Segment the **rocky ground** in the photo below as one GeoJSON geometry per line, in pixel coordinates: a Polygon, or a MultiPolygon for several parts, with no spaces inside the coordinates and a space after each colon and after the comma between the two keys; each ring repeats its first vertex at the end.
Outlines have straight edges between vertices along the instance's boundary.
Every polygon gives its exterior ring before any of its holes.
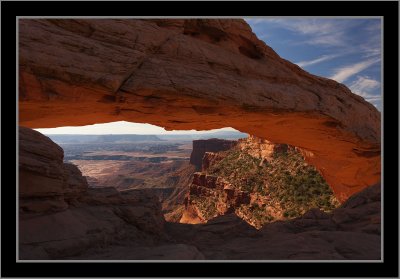
{"type": "Polygon", "coordinates": [[[149,193],[138,190],[118,191],[112,187],[89,189],[85,180],[78,169],[72,165],[63,163],[63,150],[44,135],[27,128],[20,127],[19,135],[20,143],[19,175],[20,187],[19,240],[19,259],[133,259],[190,260],[213,259],[217,260],[234,259],[380,259],[381,240],[380,236],[381,220],[380,185],[374,185],[353,196],[346,202],[329,214],[313,209],[307,212],[301,217],[288,221],[275,222],[264,226],[261,230],[257,230],[236,216],[229,214],[211,220],[206,224],[191,225],[165,222],[158,199],[149,193]]]}

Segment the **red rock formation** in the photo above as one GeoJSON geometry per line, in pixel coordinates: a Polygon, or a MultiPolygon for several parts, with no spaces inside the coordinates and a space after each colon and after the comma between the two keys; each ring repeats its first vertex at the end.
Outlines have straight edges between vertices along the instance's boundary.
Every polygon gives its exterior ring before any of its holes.
{"type": "Polygon", "coordinates": [[[203,223],[219,215],[223,215],[234,211],[238,216],[256,228],[260,228],[265,224],[279,220],[292,219],[298,217],[311,208],[317,207],[325,211],[330,211],[340,205],[329,187],[313,166],[308,166],[301,154],[299,149],[285,144],[274,144],[269,141],[252,136],[245,139],[240,139],[237,144],[229,150],[216,153],[206,152],[203,158],[202,172],[195,173],[189,188],[188,196],[185,203],[185,211],[181,222],[203,223]]]}
{"type": "Polygon", "coordinates": [[[205,152],[205,153],[202,160],[202,171],[206,171],[210,166],[215,164],[224,158],[220,153],[209,152],[205,152]]]}
{"type": "Polygon", "coordinates": [[[235,189],[231,184],[220,177],[197,172],[193,176],[193,180],[189,187],[188,197],[185,201],[185,210],[180,221],[182,223],[189,223],[193,224],[206,222],[210,219],[219,215],[224,215],[233,211],[242,204],[250,204],[250,197],[249,193],[235,189]],[[200,209],[197,200],[199,198],[204,199],[206,203],[216,202],[208,209],[213,212],[210,216],[206,216],[207,212],[207,209],[200,209]]]}
{"type": "Polygon", "coordinates": [[[248,153],[255,158],[259,158],[263,160],[269,161],[273,158],[274,154],[286,152],[288,148],[294,148],[284,144],[276,144],[269,141],[265,139],[262,139],[251,135],[247,138],[238,140],[238,144],[241,149],[246,149],[247,154],[248,153]]]}
{"type": "Polygon", "coordinates": [[[19,250],[20,259],[56,259],[71,256],[78,255],[95,246],[104,245],[105,242],[112,242],[121,237],[136,236],[143,241],[153,235],[161,235],[165,223],[158,198],[143,191],[136,190],[118,191],[114,187],[88,189],[87,181],[75,165],[63,163],[63,150],[47,137],[29,128],[19,127],[19,205],[20,209],[19,220],[19,250]]]}
{"type": "Polygon", "coordinates": [[[35,213],[53,212],[67,209],[69,203],[73,202],[78,196],[87,190],[88,184],[77,167],[71,164],[63,163],[63,150],[56,144],[47,137],[33,130],[24,127],[20,127],[19,132],[19,186],[20,208],[20,212],[35,213]]]}
{"type": "Polygon", "coordinates": [[[219,139],[213,138],[215,139],[199,140],[193,140],[193,147],[192,152],[190,158],[190,163],[195,166],[197,170],[201,170],[202,168],[202,163],[203,157],[206,152],[215,152],[227,150],[236,145],[236,141],[227,140],[219,139]]]}
{"type": "Polygon", "coordinates": [[[229,260],[250,259],[264,259],[275,260],[279,259],[302,260],[313,260],[318,259],[343,260],[356,259],[361,260],[370,259],[381,260],[381,241],[380,237],[381,231],[381,203],[380,185],[375,185],[365,189],[351,197],[346,203],[331,213],[326,213],[314,208],[301,217],[288,221],[279,221],[265,225],[259,232],[234,214],[229,214],[217,217],[204,224],[189,226],[185,224],[175,224],[170,229],[170,233],[179,236],[179,241],[188,244],[196,243],[196,247],[203,253],[207,259],[229,260]]]}
{"type": "MultiPolygon", "coordinates": [[[[287,222],[277,222],[267,225],[259,232],[231,213],[196,226],[174,223],[166,224],[162,216],[160,204],[155,197],[139,190],[117,191],[114,187],[91,189],[86,189],[83,177],[70,164],[66,168],[62,163],[63,151],[45,136],[26,128],[21,128],[19,136],[20,144],[20,182],[25,184],[20,189],[20,201],[35,199],[39,205],[48,203],[47,199],[63,198],[68,208],[48,207],[44,210],[21,210],[19,218],[19,258],[26,260],[73,259],[78,260],[133,260],[198,260],[279,259],[348,260],[381,259],[381,219],[381,186],[377,185],[368,188],[350,198],[339,208],[328,214],[315,210],[311,210],[301,217],[287,222]]],[[[198,178],[213,190],[217,188],[209,184],[216,179],[198,178]]]]}
{"type": "Polygon", "coordinates": [[[193,176],[192,185],[195,185],[203,187],[210,189],[217,189],[222,190],[227,184],[218,177],[217,176],[207,175],[206,174],[197,172],[193,176]]]}
{"type": "Polygon", "coordinates": [[[195,167],[187,162],[187,166],[180,170],[174,173],[167,182],[167,185],[173,185],[175,188],[171,195],[163,202],[163,210],[168,212],[170,212],[164,215],[166,221],[173,222],[179,222],[182,216],[182,212],[184,208],[183,205],[189,189],[188,188],[193,178],[193,175],[195,171],[195,167]]]}
{"type": "MultiPolygon", "coordinates": [[[[19,133],[20,147],[20,202],[27,202],[28,206],[21,209],[19,219],[19,258],[26,260],[72,259],[87,260],[101,259],[138,260],[192,260],[283,259],[343,260],[380,259],[381,207],[380,184],[370,187],[348,199],[341,207],[328,214],[315,210],[311,210],[301,217],[287,222],[277,222],[267,225],[259,232],[233,214],[229,214],[215,218],[204,224],[189,226],[185,224],[165,223],[161,211],[161,206],[156,197],[140,190],[117,191],[114,187],[91,189],[87,189],[85,180],[73,165],[62,163],[63,153],[61,149],[45,136],[26,128],[21,128],[19,133]],[[51,206],[57,199],[61,200],[68,208],[51,206]]],[[[218,179],[198,176],[195,180],[204,185],[199,187],[213,191],[221,188],[218,179]]],[[[223,186],[237,202],[244,202],[242,194],[229,192],[229,185],[223,186]]],[[[201,222],[198,216],[186,214],[197,223],[201,222]]],[[[225,211],[227,207],[220,206],[218,210],[225,211]]]]}
{"type": "Polygon", "coordinates": [[[119,20],[21,19],[19,23],[19,119],[21,125],[36,128],[94,124],[121,120],[155,124],[170,129],[195,129],[200,130],[220,128],[229,126],[275,143],[285,143],[302,148],[306,152],[308,161],[320,170],[339,198],[343,201],[352,194],[380,180],[381,171],[380,158],[380,114],[375,107],[350,91],[347,87],[332,80],[312,75],[286,60],[282,59],[269,47],[257,38],[245,21],[237,19],[157,20],[119,20]]]}

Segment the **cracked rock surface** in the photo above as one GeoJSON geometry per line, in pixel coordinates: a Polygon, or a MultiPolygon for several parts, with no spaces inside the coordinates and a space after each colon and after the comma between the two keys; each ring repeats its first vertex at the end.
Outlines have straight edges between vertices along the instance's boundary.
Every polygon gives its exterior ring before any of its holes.
{"type": "Polygon", "coordinates": [[[165,19],[161,20],[63,19],[21,19],[19,24],[19,120],[22,127],[38,128],[93,124],[124,120],[152,124],[175,130],[195,129],[202,130],[230,127],[276,143],[286,143],[303,149],[307,160],[318,168],[341,201],[380,180],[380,113],[375,107],[343,85],[326,78],[315,76],[279,56],[253,33],[246,21],[238,19],[165,19]]]}

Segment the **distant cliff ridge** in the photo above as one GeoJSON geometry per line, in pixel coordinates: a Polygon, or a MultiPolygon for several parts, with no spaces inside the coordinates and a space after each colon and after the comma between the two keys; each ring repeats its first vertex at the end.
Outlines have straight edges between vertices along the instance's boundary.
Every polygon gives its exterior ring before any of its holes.
{"type": "Polygon", "coordinates": [[[60,134],[58,135],[47,135],[50,139],[57,143],[116,143],[123,143],[135,141],[161,141],[161,139],[155,135],[149,135],[127,134],[121,134],[99,135],[86,135],[60,134]]]}
{"type": "Polygon", "coordinates": [[[237,141],[230,140],[226,140],[213,138],[214,139],[202,140],[194,140],[193,143],[193,149],[190,158],[190,163],[195,166],[197,171],[201,170],[202,166],[202,161],[203,157],[206,152],[216,152],[228,150],[237,144],[237,141]]]}

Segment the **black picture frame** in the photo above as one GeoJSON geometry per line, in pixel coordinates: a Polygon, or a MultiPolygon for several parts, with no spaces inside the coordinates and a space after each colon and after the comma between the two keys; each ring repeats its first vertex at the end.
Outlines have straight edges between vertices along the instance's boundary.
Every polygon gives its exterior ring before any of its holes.
{"type": "Polygon", "coordinates": [[[1,45],[2,61],[1,106],[2,110],[1,129],[2,164],[1,179],[1,277],[8,277],[209,277],[388,277],[398,277],[398,208],[398,99],[399,89],[398,84],[398,53],[399,1],[371,1],[367,2],[351,1],[336,2],[332,1],[280,2],[267,1],[225,2],[180,2],[146,2],[102,1],[96,2],[36,1],[22,2],[2,1],[1,6],[1,21],[2,41],[1,45]],[[70,263],[16,263],[15,241],[16,215],[15,192],[16,164],[15,151],[18,143],[13,139],[16,134],[16,109],[14,105],[16,96],[16,63],[15,59],[16,43],[16,16],[51,16],[141,16],[145,15],[158,16],[293,16],[383,16],[384,60],[384,76],[383,83],[384,93],[383,108],[384,134],[383,143],[384,211],[384,259],[382,263],[310,263],[306,262],[286,263],[255,263],[250,262],[236,263],[219,262],[207,263],[70,263]]]}

